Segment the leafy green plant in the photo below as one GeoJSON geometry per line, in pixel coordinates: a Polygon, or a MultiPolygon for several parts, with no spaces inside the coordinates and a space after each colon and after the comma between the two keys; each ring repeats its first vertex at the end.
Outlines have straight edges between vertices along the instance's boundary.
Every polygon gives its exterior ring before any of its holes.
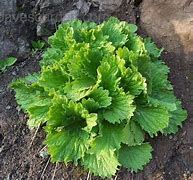
{"type": "Polygon", "coordinates": [[[32,44],[33,52],[37,52],[39,50],[43,50],[45,48],[46,44],[45,42],[41,40],[36,40],[38,41],[32,41],[32,44]]]}
{"type": "Polygon", "coordinates": [[[29,114],[29,119],[28,124],[31,129],[43,123],[47,134],[45,143],[51,156],[52,162],[62,162],[66,163],[71,162],[82,165],[91,172],[102,177],[110,177],[115,174],[119,167],[123,166],[135,172],[142,169],[149,162],[152,157],[152,148],[148,141],[148,135],[152,138],[160,133],[165,135],[178,132],[178,128],[187,117],[186,111],[181,108],[181,103],[174,95],[172,86],[168,79],[169,68],[160,60],[160,55],[163,49],[158,49],[154,43],[149,39],[144,39],[136,34],[137,27],[135,25],[122,22],[115,18],[110,18],[109,20],[99,25],[91,22],[82,22],[78,20],[72,21],[62,24],[54,35],[49,38],[49,42],[50,46],[44,54],[42,61],[40,62],[41,68],[40,72],[16,81],[12,83],[12,87],[16,92],[16,98],[22,109],[29,114]]]}
{"type": "Polygon", "coordinates": [[[11,66],[16,62],[17,58],[13,57],[8,57],[8,58],[4,60],[0,60],[0,72],[2,72],[6,70],[6,68],[10,67],[11,66]]]}

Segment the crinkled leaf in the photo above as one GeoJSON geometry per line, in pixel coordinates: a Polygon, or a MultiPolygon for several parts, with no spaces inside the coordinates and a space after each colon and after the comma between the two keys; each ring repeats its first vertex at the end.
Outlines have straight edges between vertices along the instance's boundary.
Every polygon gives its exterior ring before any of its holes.
{"type": "Polygon", "coordinates": [[[28,85],[23,81],[19,80],[14,82],[13,82],[11,86],[15,89],[16,94],[15,96],[18,103],[24,111],[28,112],[30,117],[28,121],[28,124],[30,128],[36,127],[42,123],[46,122],[47,119],[46,118],[49,108],[51,104],[51,97],[39,86],[36,84],[28,85]]]}
{"type": "Polygon", "coordinates": [[[67,73],[66,75],[65,69],[64,69],[58,64],[56,64],[52,66],[48,66],[44,68],[43,69],[38,83],[43,87],[45,88],[52,89],[52,88],[57,90],[61,88],[62,87],[64,87],[66,83],[69,79],[67,73]]]}
{"type": "Polygon", "coordinates": [[[45,123],[47,120],[47,114],[49,110],[50,102],[50,100],[48,100],[43,106],[43,104],[40,106],[36,106],[30,107],[27,111],[29,114],[29,119],[27,123],[30,128],[34,128],[39,126],[41,124],[45,123]]]}
{"type": "Polygon", "coordinates": [[[78,89],[79,88],[71,88],[73,87],[73,83],[66,83],[66,85],[63,90],[64,90],[64,92],[68,98],[74,101],[78,101],[90,95],[90,93],[93,91],[94,87],[95,86],[91,86],[86,84],[83,85],[82,83],[82,87],[78,89]]]}
{"type": "Polygon", "coordinates": [[[128,33],[132,34],[136,32],[138,29],[138,27],[134,24],[129,24],[125,22],[122,22],[122,23],[124,27],[124,33],[128,34],[126,33],[128,33]]]}
{"type": "Polygon", "coordinates": [[[183,108],[182,110],[181,104],[178,100],[177,105],[177,109],[174,111],[170,112],[171,114],[171,119],[170,117],[168,128],[167,126],[164,130],[164,134],[170,134],[175,133],[179,130],[177,129],[182,126],[182,122],[184,122],[186,120],[187,116],[187,110],[186,112],[183,108]]]}
{"type": "Polygon", "coordinates": [[[102,87],[110,91],[114,91],[117,86],[118,85],[120,81],[120,77],[117,76],[119,72],[119,70],[115,56],[107,56],[109,57],[104,57],[102,63],[101,61],[101,65],[98,68],[98,79],[100,79],[102,87]]]}
{"type": "Polygon", "coordinates": [[[83,162],[83,165],[96,175],[98,175],[102,177],[110,177],[110,176],[115,174],[117,169],[117,167],[119,164],[116,155],[115,150],[116,150],[120,149],[121,145],[121,140],[123,127],[113,125],[108,123],[104,123],[101,127],[99,136],[94,140],[83,162]]]}
{"type": "Polygon", "coordinates": [[[75,40],[73,38],[73,32],[74,34],[73,28],[69,27],[72,25],[72,26],[76,26],[77,27],[81,25],[81,22],[79,21],[74,21],[60,25],[58,29],[55,34],[48,39],[49,43],[52,47],[53,48],[57,48],[63,51],[64,52],[69,48],[71,44],[74,44],[75,40]]]}
{"type": "Polygon", "coordinates": [[[145,47],[149,54],[152,55],[152,56],[157,58],[160,57],[162,52],[163,52],[163,48],[160,49],[156,47],[155,43],[151,41],[151,39],[150,38],[146,38],[145,40],[144,38],[145,47]]]}
{"type": "Polygon", "coordinates": [[[150,136],[157,135],[158,132],[161,131],[168,126],[169,122],[169,118],[170,118],[168,110],[164,108],[160,107],[155,107],[151,106],[149,107],[139,107],[137,108],[134,116],[134,120],[139,123],[142,128],[147,132],[148,132],[150,136]]]}
{"type": "Polygon", "coordinates": [[[53,64],[57,62],[62,59],[64,54],[62,50],[58,48],[49,48],[44,52],[43,57],[44,58],[40,61],[40,65],[43,66],[45,66],[53,64]]]}
{"type": "Polygon", "coordinates": [[[100,88],[96,89],[90,93],[92,94],[89,95],[89,97],[95,100],[95,102],[96,102],[98,103],[100,108],[104,108],[109,106],[110,104],[111,106],[112,97],[109,96],[109,94],[108,90],[104,90],[101,86],[100,88]]]}
{"type": "Polygon", "coordinates": [[[17,80],[11,84],[11,87],[14,88],[15,92],[16,92],[15,96],[18,103],[24,111],[36,105],[38,106],[39,105],[41,106],[45,101],[47,102],[46,98],[49,98],[49,100],[51,99],[46,92],[44,92],[43,88],[42,88],[36,84],[31,85],[27,85],[24,81],[20,80],[17,80]]]}
{"type": "Polygon", "coordinates": [[[97,111],[99,108],[99,103],[94,100],[95,99],[90,98],[88,99],[84,99],[82,100],[82,104],[85,108],[86,109],[90,112],[97,112],[97,111]]]}
{"type": "Polygon", "coordinates": [[[115,175],[116,171],[118,170],[118,166],[120,165],[118,161],[115,153],[113,149],[106,149],[102,150],[92,154],[86,154],[82,163],[86,169],[87,169],[92,172],[95,176],[99,176],[103,178],[108,177],[110,178],[111,176],[115,175]]]}
{"type": "Polygon", "coordinates": [[[56,127],[61,126],[67,128],[75,127],[78,128],[84,128],[89,131],[95,126],[96,126],[97,115],[95,114],[89,114],[89,112],[79,103],[74,103],[73,101],[69,101],[65,96],[61,96],[55,95],[54,99],[53,100],[53,104],[50,108],[49,112],[48,113],[48,122],[47,122],[49,126],[56,127]]]}
{"type": "Polygon", "coordinates": [[[100,150],[103,149],[114,149],[118,150],[121,146],[122,136],[123,127],[121,126],[115,125],[108,123],[103,123],[103,125],[101,125],[101,127],[99,135],[94,141],[91,150],[90,148],[90,152],[95,153],[100,150]]]}
{"type": "Polygon", "coordinates": [[[132,62],[133,65],[137,67],[138,71],[142,74],[142,76],[146,78],[148,93],[149,94],[153,93],[151,91],[158,92],[162,90],[172,90],[172,87],[168,79],[169,68],[162,62],[158,60],[159,61],[152,62],[149,56],[145,55],[139,55],[141,56],[136,56],[136,59],[133,61],[132,62]]]}
{"type": "Polygon", "coordinates": [[[146,79],[138,72],[136,68],[132,67],[133,68],[127,68],[124,72],[123,76],[121,80],[121,84],[125,91],[128,92],[133,95],[138,95],[142,92],[146,93],[147,92],[147,88],[146,79]]]}
{"type": "Polygon", "coordinates": [[[126,145],[122,146],[122,147],[119,151],[119,162],[125,167],[135,172],[139,171],[137,170],[142,170],[145,164],[146,165],[151,160],[152,156],[151,151],[152,153],[152,146],[147,143],[143,144],[134,146],[130,146],[130,147],[126,145]]]}
{"type": "Polygon", "coordinates": [[[115,18],[110,18],[108,21],[102,24],[102,31],[104,35],[108,36],[110,42],[112,42],[112,43],[115,47],[119,46],[119,47],[123,45],[127,42],[127,35],[123,34],[122,29],[123,31],[123,25],[121,23],[117,23],[120,22],[115,18]]]}
{"type": "MultiPolygon", "coordinates": [[[[70,74],[74,80],[81,79],[82,79],[85,77],[90,78],[96,80],[97,74],[97,69],[99,65],[99,61],[103,58],[102,57],[103,54],[99,51],[92,49],[89,44],[81,44],[76,46],[79,46],[77,47],[75,46],[72,50],[73,50],[73,54],[70,54],[70,61],[68,61],[68,69],[70,73],[70,74]]],[[[69,58],[66,54],[66,59],[69,58]]]]}
{"type": "Polygon", "coordinates": [[[132,120],[128,122],[123,130],[122,135],[122,142],[128,145],[129,146],[137,145],[143,143],[145,135],[144,131],[142,129],[139,124],[132,120]]]}
{"type": "Polygon", "coordinates": [[[157,92],[155,93],[153,92],[148,99],[149,99],[150,104],[153,104],[155,106],[162,106],[166,107],[169,111],[173,111],[177,109],[176,105],[176,101],[177,101],[175,96],[174,96],[173,92],[166,90],[164,91],[159,91],[159,93],[157,92]]]}
{"type": "Polygon", "coordinates": [[[72,161],[76,163],[78,162],[78,160],[83,158],[85,154],[89,147],[89,135],[87,132],[76,129],[70,131],[63,129],[62,130],[54,131],[50,133],[49,131],[45,142],[46,146],[47,144],[49,155],[50,153],[53,162],[63,162],[67,163],[72,161]]]}
{"type": "Polygon", "coordinates": [[[103,115],[105,119],[111,123],[119,123],[123,120],[126,119],[130,119],[132,117],[135,110],[135,106],[133,104],[133,96],[129,95],[126,94],[122,92],[117,92],[119,93],[114,94],[112,100],[112,104],[103,111],[103,115]]]}
{"type": "Polygon", "coordinates": [[[151,75],[150,73],[151,78],[150,76],[153,91],[159,90],[157,91],[159,91],[163,89],[171,89],[171,86],[168,80],[168,76],[169,70],[168,66],[166,66],[163,62],[159,61],[154,62],[156,63],[151,63],[150,67],[151,75]]]}
{"type": "Polygon", "coordinates": [[[145,52],[145,46],[142,38],[134,34],[129,34],[128,38],[128,42],[126,44],[127,48],[132,51],[136,53],[137,54],[141,54],[145,52]]]}

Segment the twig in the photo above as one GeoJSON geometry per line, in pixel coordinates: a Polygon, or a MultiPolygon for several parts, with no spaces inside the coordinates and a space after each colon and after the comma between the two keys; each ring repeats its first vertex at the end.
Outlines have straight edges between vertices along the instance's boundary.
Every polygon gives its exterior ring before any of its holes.
{"type": "Polygon", "coordinates": [[[119,172],[118,170],[117,174],[113,180],[117,180],[120,170],[119,172]]]}
{"type": "Polygon", "coordinates": [[[41,0],[38,0],[36,4],[35,5],[35,10],[37,7],[41,2],[41,0]]]}
{"type": "Polygon", "coordinates": [[[49,158],[46,164],[40,177],[40,180],[41,180],[45,172],[50,161],[50,158],[49,158]]]}
{"type": "Polygon", "coordinates": [[[90,170],[87,175],[87,179],[85,180],[90,180],[90,170]]]}
{"type": "Polygon", "coordinates": [[[33,11],[34,15],[36,14],[37,16],[37,12],[39,15],[39,11],[41,7],[40,8],[41,4],[41,0],[37,0],[37,1],[33,9],[35,10],[33,11]]]}
{"type": "Polygon", "coordinates": [[[131,180],[133,180],[133,177],[134,175],[132,171],[131,176],[131,180]]]}
{"type": "Polygon", "coordinates": [[[35,132],[35,133],[29,146],[29,150],[30,149],[34,141],[40,127],[40,125],[39,125],[35,132]]]}
{"type": "Polygon", "coordinates": [[[56,172],[57,166],[58,164],[56,162],[56,164],[53,175],[51,179],[52,180],[54,180],[56,172]]]}
{"type": "Polygon", "coordinates": [[[43,146],[45,147],[39,149],[38,152],[39,153],[43,151],[47,146],[43,146]]]}
{"type": "Polygon", "coordinates": [[[116,177],[115,176],[114,180],[117,180],[118,176],[117,174],[116,177]]]}

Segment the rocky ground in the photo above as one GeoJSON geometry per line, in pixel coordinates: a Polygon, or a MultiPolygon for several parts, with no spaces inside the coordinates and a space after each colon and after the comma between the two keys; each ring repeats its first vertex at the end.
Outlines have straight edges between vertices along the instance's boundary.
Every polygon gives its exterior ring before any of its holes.
{"type": "MultiPolygon", "coordinates": [[[[32,56],[30,51],[31,47],[31,41],[38,39],[45,39],[55,31],[58,24],[64,21],[76,18],[84,20],[91,20],[99,23],[110,16],[115,16],[122,20],[137,24],[139,27],[139,34],[152,37],[159,46],[165,48],[163,55],[163,59],[171,69],[170,78],[174,87],[176,96],[183,101],[183,105],[188,111],[189,115],[188,119],[178,134],[167,137],[159,136],[151,142],[154,147],[153,159],[149,165],[141,172],[134,174],[130,173],[123,169],[118,174],[117,179],[124,180],[128,180],[132,179],[139,180],[184,180],[193,179],[193,94],[192,90],[193,88],[193,0],[92,0],[88,1],[84,0],[5,0],[0,0],[0,60],[8,56],[17,56],[18,60],[15,66],[11,68],[6,72],[0,75],[0,179],[15,180],[32,180],[41,179],[50,180],[55,173],[55,179],[59,180],[64,179],[71,180],[87,179],[87,173],[81,169],[70,165],[67,167],[62,164],[54,165],[49,162],[49,157],[44,155],[45,150],[42,142],[44,134],[40,128],[31,147],[31,143],[35,132],[30,132],[26,125],[27,117],[21,112],[19,112],[14,98],[13,92],[9,91],[8,85],[14,78],[27,75],[32,72],[39,71],[38,62],[41,58],[41,53],[32,56]]],[[[99,179],[96,176],[91,179],[99,179]]]]}

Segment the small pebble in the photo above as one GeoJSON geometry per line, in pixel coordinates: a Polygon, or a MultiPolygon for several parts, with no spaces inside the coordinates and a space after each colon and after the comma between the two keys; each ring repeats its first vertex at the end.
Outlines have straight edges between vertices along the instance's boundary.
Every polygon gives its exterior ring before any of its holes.
{"type": "Polygon", "coordinates": [[[10,110],[11,108],[11,106],[7,106],[6,109],[6,110],[10,110]]]}
{"type": "Polygon", "coordinates": [[[12,74],[14,76],[16,76],[17,75],[15,71],[13,71],[12,74]]]}
{"type": "Polygon", "coordinates": [[[48,152],[44,151],[42,151],[39,153],[40,157],[45,158],[49,157],[48,156],[48,152]]]}
{"type": "Polygon", "coordinates": [[[0,154],[3,150],[3,147],[4,146],[0,147],[0,154]]]}

